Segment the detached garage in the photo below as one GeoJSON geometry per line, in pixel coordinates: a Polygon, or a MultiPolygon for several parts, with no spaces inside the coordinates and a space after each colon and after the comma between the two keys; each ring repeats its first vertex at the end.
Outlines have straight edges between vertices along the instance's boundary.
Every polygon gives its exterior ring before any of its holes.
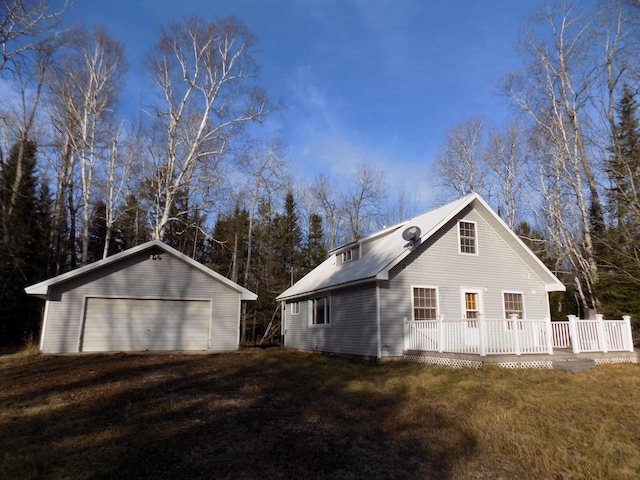
{"type": "Polygon", "coordinates": [[[226,351],[238,349],[241,301],[254,301],[257,295],[159,241],[154,240],[89,265],[28,287],[25,292],[46,299],[40,346],[42,353],[187,350],[192,351],[226,351]]]}

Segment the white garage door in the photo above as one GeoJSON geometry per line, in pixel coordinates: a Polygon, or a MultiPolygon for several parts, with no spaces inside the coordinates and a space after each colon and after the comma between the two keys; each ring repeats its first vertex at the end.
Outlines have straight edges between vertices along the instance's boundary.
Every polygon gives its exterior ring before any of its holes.
{"type": "Polygon", "coordinates": [[[83,335],[81,341],[81,351],[91,352],[104,351],[151,351],[174,350],[206,350],[208,346],[210,307],[209,301],[181,300],[116,299],[111,298],[87,298],[83,335]]]}

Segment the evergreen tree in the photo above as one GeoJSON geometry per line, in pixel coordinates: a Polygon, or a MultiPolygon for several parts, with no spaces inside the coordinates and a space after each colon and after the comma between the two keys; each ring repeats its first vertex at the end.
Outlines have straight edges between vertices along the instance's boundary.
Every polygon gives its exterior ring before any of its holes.
{"type": "Polygon", "coordinates": [[[322,225],[322,217],[316,213],[311,213],[309,217],[309,231],[307,235],[307,239],[303,253],[304,258],[302,275],[308,273],[325,260],[327,256],[327,250],[324,241],[324,233],[322,225]]]}
{"type": "MultiPolygon", "coordinates": [[[[88,231],[89,238],[88,239],[87,263],[91,263],[102,259],[104,252],[104,246],[106,238],[106,204],[100,200],[94,208],[90,217],[90,223],[88,231]]],[[[123,250],[119,231],[115,228],[112,232],[108,250],[108,255],[110,256],[123,250]]]]}
{"type": "Polygon", "coordinates": [[[38,191],[35,171],[37,147],[34,142],[27,140],[16,143],[11,149],[8,160],[0,166],[0,343],[15,344],[38,335],[40,315],[34,300],[25,294],[24,288],[46,278],[50,256],[47,249],[48,239],[47,206],[41,202],[47,200],[47,190],[38,191]]]}
{"type": "Polygon", "coordinates": [[[277,271],[277,288],[285,289],[294,283],[302,276],[303,266],[302,241],[302,231],[299,225],[299,220],[296,210],[296,203],[292,192],[288,191],[285,196],[284,212],[280,215],[277,215],[274,220],[274,231],[273,246],[274,254],[276,259],[281,259],[281,263],[277,271]]]}
{"type": "Polygon", "coordinates": [[[189,195],[186,188],[174,195],[174,203],[171,210],[174,214],[171,220],[166,224],[164,236],[162,240],[182,253],[200,262],[205,262],[206,237],[205,232],[206,215],[200,211],[192,209],[189,204],[189,195]]]}
{"type": "Polygon", "coordinates": [[[151,238],[151,230],[148,226],[147,217],[136,195],[130,194],[126,197],[121,213],[118,217],[114,230],[118,233],[113,235],[117,237],[120,244],[119,249],[125,250],[143,243],[147,241],[151,238]]]}
{"type": "Polygon", "coordinates": [[[258,336],[262,334],[263,330],[268,324],[273,314],[275,307],[275,297],[279,293],[280,283],[287,274],[284,270],[283,261],[280,249],[276,254],[276,225],[278,221],[278,214],[274,213],[271,198],[262,198],[259,203],[253,231],[254,237],[252,244],[252,264],[247,266],[250,272],[248,284],[244,286],[259,295],[257,301],[246,305],[245,331],[243,337],[247,342],[256,342],[258,336]]]}
{"type": "Polygon", "coordinates": [[[236,282],[241,284],[243,282],[247,247],[247,239],[249,218],[249,214],[246,209],[242,209],[237,204],[232,215],[220,215],[215,223],[212,235],[212,239],[208,240],[208,245],[207,249],[209,266],[218,272],[236,282]]]}
{"type": "Polygon", "coordinates": [[[601,303],[601,313],[608,316],[618,316],[628,313],[638,323],[640,314],[640,121],[638,115],[638,105],[631,89],[625,86],[617,106],[617,122],[609,157],[606,161],[605,168],[610,180],[610,186],[607,192],[607,208],[611,221],[607,229],[596,238],[595,247],[600,273],[596,287],[601,303]]]}
{"type": "Polygon", "coordinates": [[[640,198],[640,130],[638,114],[638,106],[634,93],[625,84],[621,98],[616,109],[618,116],[618,121],[616,130],[610,150],[611,154],[606,163],[605,168],[610,179],[611,185],[607,192],[608,208],[615,227],[633,226],[634,232],[637,228],[640,214],[638,202],[640,198]]]}

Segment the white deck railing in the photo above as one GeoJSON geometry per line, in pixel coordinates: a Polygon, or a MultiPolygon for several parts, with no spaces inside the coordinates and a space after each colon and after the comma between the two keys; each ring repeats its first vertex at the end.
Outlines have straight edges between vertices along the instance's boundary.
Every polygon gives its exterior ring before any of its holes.
{"type": "Polygon", "coordinates": [[[405,321],[405,350],[417,350],[426,351],[477,354],[482,356],[504,354],[553,354],[553,348],[571,348],[574,353],[587,352],[633,351],[630,317],[626,316],[621,320],[605,320],[598,314],[596,320],[579,320],[572,316],[565,322],[551,322],[549,318],[542,320],[526,320],[518,319],[514,316],[510,319],[487,319],[480,315],[476,320],[449,320],[441,316],[436,320],[424,321],[405,321]]]}

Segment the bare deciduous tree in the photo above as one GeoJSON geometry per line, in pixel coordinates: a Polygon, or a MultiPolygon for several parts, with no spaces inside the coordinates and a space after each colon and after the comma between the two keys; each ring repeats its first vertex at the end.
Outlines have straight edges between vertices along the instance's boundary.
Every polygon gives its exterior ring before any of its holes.
{"type": "Polygon", "coordinates": [[[490,132],[487,146],[484,152],[485,162],[495,178],[491,191],[491,202],[497,205],[498,212],[510,228],[514,229],[522,215],[523,205],[523,187],[525,183],[525,166],[529,157],[527,150],[528,142],[520,122],[514,121],[506,126],[503,130],[495,129],[490,132]]]}
{"type": "Polygon", "coordinates": [[[342,208],[349,225],[351,240],[356,240],[370,232],[373,227],[378,226],[374,221],[376,218],[383,219],[385,214],[384,200],[387,194],[387,183],[385,179],[384,172],[365,162],[357,163],[356,171],[352,179],[352,183],[348,189],[343,195],[342,208]]]}
{"type": "Polygon", "coordinates": [[[89,239],[89,229],[94,173],[97,162],[103,160],[106,171],[112,141],[116,134],[112,118],[119,88],[122,82],[125,67],[122,43],[108,35],[104,28],[98,27],[92,34],[82,28],[68,32],[64,51],[55,69],[56,73],[51,83],[52,91],[58,108],[55,122],[66,140],[62,157],[72,167],[78,164],[82,195],[81,199],[82,207],[81,264],[86,265],[89,239]]]}
{"type": "Polygon", "coordinates": [[[436,184],[446,192],[459,196],[474,192],[483,193],[487,174],[486,167],[481,153],[484,131],[484,120],[480,117],[472,117],[461,121],[449,128],[439,152],[435,158],[436,184]]]}
{"type": "Polygon", "coordinates": [[[323,216],[328,226],[328,234],[329,238],[328,245],[328,249],[331,250],[335,248],[341,238],[340,232],[342,228],[343,220],[341,216],[341,210],[335,186],[333,182],[324,174],[318,174],[310,188],[311,195],[315,201],[319,206],[319,210],[323,212],[323,216]]]}
{"type": "Polygon", "coordinates": [[[46,0],[5,0],[0,3],[0,72],[4,69],[7,63],[27,53],[41,49],[48,42],[61,15],[67,7],[67,0],[57,9],[52,9],[46,0]]]}
{"type": "Polygon", "coordinates": [[[604,229],[604,215],[598,187],[600,170],[599,162],[603,157],[602,149],[596,147],[608,133],[602,131],[600,112],[611,111],[613,95],[623,74],[621,67],[630,65],[622,60],[621,40],[630,27],[622,13],[622,2],[615,1],[596,4],[560,2],[547,4],[540,16],[530,24],[522,45],[522,54],[527,64],[524,69],[513,74],[507,83],[507,88],[512,99],[533,122],[538,136],[537,145],[542,148],[534,157],[537,161],[533,184],[538,189],[543,205],[540,211],[549,235],[572,266],[577,290],[582,304],[587,309],[598,309],[598,300],[593,287],[598,278],[598,269],[594,251],[594,233],[604,229]]]}
{"type": "Polygon", "coordinates": [[[167,224],[173,219],[186,213],[173,211],[176,195],[179,191],[200,192],[199,202],[188,202],[194,209],[205,210],[209,192],[219,177],[216,173],[217,164],[234,137],[247,122],[260,120],[270,111],[266,93],[249,82],[256,74],[256,66],[252,57],[253,36],[244,25],[232,18],[209,22],[193,17],[180,23],[172,22],[162,30],[159,42],[149,58],[148,66],[154,82],[159,89],[160,99],[153,108],[154,118],[161,132],[159,147],[154,153],[155,171],[158,176],[154,183],[156,203],[153,221],[154,237],[162,240],[167,224]]]}

